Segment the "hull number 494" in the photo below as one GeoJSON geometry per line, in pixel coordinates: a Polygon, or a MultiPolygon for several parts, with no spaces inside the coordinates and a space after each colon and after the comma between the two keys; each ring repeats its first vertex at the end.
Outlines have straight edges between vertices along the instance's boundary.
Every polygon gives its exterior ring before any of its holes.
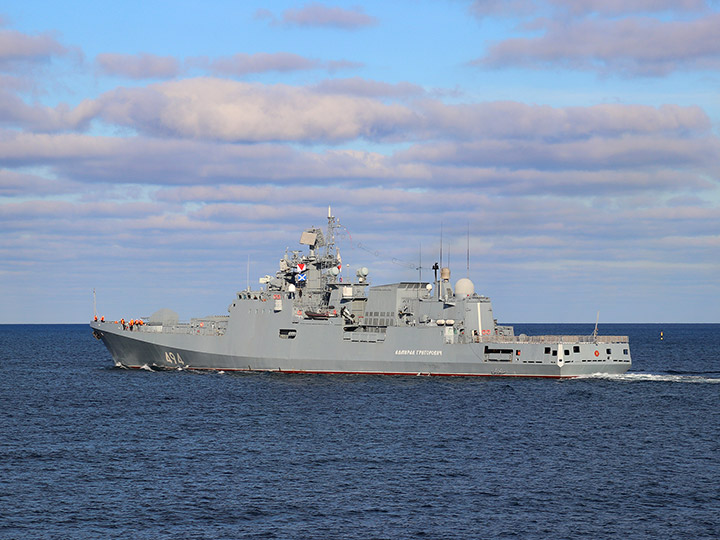
{"type": "Polygon", "coordinates": [[[166,362],[173,365],[184,366],[185,364],[179,353],[169,352],[165,352],[165,358],[166,362]]]}

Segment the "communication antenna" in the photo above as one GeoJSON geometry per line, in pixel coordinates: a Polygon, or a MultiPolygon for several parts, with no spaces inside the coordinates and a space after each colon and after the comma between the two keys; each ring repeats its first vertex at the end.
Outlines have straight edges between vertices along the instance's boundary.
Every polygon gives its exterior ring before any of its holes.
{"type": "Polygon", "coordinates": [[[468,221],[467,230],[467,248],[466,252],[467,256],[467,277],[469,280],[469,268],[470,268],[469,264],[470,256],[469,258],[470,248],[470,236],[469,238],[470,228],[469,223],[468,221]]]}
{"type": "Polygon", "coordinates": [[[593,334],[594,341],[597,341],[598,326],[599,318],[599,310],[597,313],[596,322],[593,334]]]}
{"type": "Polygon", "coordinates": [[[433,269],[435,272],[435,280],[437,292],[437,298],[439,302],[441,296],[440,289],[441,289],[437,274],[438,270],[442,268],[443,262],[443,249],[442,251],[443,243],[443,223],[441,220],[440,235],[440,240],[439,267],[437,261],[433,267],[433,269]]]}
{"type": "Polygon", "coordinates": [[[443,224],[441,221],[440,236],[440,254],[439,261],[440,259],[440,264],[442,267],[443,259],[443,248],[442,250],[443,244],[443,224]]]}
{"type": "Polygon", "coordinates": [[[419,281],[422,282],[422,244],[420,241],[419,246],[419,262],[418,266],[419,274],[419,281]]]}
{"type": "Polygon", "coordinates": [[[250,292],[250,280],[249,276],[250,272],[250,255],[249,253],[247,258],[246,277],[246,281],[247,291],[250,292]]]}
{"type": "Polygon", "coordinates": [[[94,287],[93,290],[93,314],[94,318],[97,318],[96,299],[96,292],[94,287]]]}
{"type": "MultiPolygon", "coordinates": [[[[450,266],[450,247],[448,247],[448,248],[446,251],[446,263],[445,265],[448,269],[450,266]]],[[[442,265],[442,256],[441,258],[441,267],[442,265]]],[[[442,234],[441,235],[441,244],[442,242],[442,234]]],[[[441,228],[441,233],[442,233],[442,229],[441,228]]]]}

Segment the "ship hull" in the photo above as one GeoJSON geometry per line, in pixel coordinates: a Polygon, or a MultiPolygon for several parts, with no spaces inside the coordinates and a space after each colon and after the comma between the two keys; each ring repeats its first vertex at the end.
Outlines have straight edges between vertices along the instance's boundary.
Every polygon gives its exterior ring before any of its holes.
{"type": "Polygon", "coordinates": [[[598,374],[623,374],[631,365],[627,344],[562,341],[526,342],[488,339],[467,343],[444,343],[438,328],[388,328],[385,334],[348,332],[333,321],[308,321],[297,324],[260,324],[251,332],[247,332],[247,324],[235,329],[231,326],[223,335],[135,331],[124,330],[121,326],[110,323],[91,323],[95,335],[104,342],[116,364],[133,368],[213,370],[218,371],[269,371],[294,373],[367,374],[445,376],[487,376],[563,378],[598,374]],[[289,326],[284,337],[280,337],[285,326],[289,326]],[[563,351],[558,359],[557,350],[563,351]]]}

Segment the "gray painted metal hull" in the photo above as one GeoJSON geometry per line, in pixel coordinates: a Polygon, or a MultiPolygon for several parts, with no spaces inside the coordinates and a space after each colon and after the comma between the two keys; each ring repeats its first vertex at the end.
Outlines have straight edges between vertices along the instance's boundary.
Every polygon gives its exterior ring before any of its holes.
{"type": "Polygon", "coordinates": [[[347,337],[341,325],[326,321],[303,321],[293,325],[297,332],[294,339],[279,338],[279,331],[284,325],[273,324],[268,320],[254,328],[217,335],[162,333],[123,330],[121,326],[110,323],[90,323],[96,334],[106,345],[116,363],[128,367],[144,367],[169,369],[278,371],[296,373],[351,373],[413,375],[561,377],[573,377],[598,373],[623,374],[631,365],[626,343],[595,343],[555,342],[531,343],[484,340],[479,342],[444,344],[442,330],[436,327],[389,328],[384,336],[367,334],[347,337]],[[558,346],[569,347],[570,355],[559,362],[556,356],[544,353],[548,346],[556,350],[558,346]],[[486,348],[513,352],[502,354],[485,354],[486,348]],[[369,341],[351,341],[355,338],[369,341]],[[571,352],[578,346],[579,352],[571,352]]]}

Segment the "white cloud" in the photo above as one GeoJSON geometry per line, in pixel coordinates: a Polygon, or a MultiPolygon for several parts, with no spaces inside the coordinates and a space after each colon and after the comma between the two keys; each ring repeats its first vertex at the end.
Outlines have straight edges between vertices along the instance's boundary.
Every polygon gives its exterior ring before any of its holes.
{"type": "Polygon", "coordinates": [[[173,78],[180,74],[181,70],[179,61],[173,57],[156,55],[147,53],[142,53],[133,55],[129,54],[107,53],[103,53],[96,56],[96,62],[100,70],[106,74],[127,77],[131,79],[166,78],[173,78]]]}
{"type": "Polygon", "coordinates": [[[540,36],[503,39],[490,45],[486,54],[470,64],[488,68],[524,67],[532,69],[563,68],[573,70],[595,71],[604,75],[641,76],[659,77],[678,71],[717,71],[720,67],[720,42],[716,39],[717,29],[720,25],[720,14],[714,13],[696,19],[666,21],[659,18],[628,17],[619,19],[536,20],[531,29],[544,31],[540,36]]]}

